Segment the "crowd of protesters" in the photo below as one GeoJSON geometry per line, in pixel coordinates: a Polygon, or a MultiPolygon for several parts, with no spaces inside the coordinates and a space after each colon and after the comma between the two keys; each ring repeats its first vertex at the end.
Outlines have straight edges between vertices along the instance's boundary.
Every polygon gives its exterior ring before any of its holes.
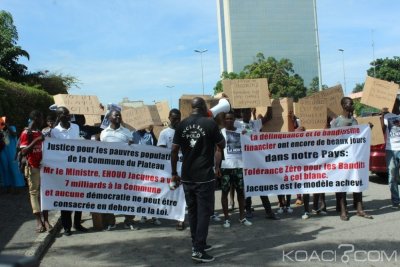
{"type": "MultiPolygon", "coordinates": [[[[192,102],[193,113],[181,122],[181,112],[173,108],[169,114],[170,126],[161,132],[158,141],[151,126],[146,129],[131,131],[124,127],[120,110],[113,110],[107,114],[109,125],[104,130],[99,127],[85,125],[85,116],[77,114],[71,115],[66,107],[58,107],[43,120],[43,114],[35,109],[30,113],[27,127],[21,131],[19,139],[15,127],[4,117],[0,117],[0,187],[6,189],[28,187],[32,211],[36,219],[36,233],[52,231],[53,227],[48,221],[48,211],[40,211],[40,169],[42,157],[42,144],[45,138],[72,139],[85,139],[106,142],[121,142],[129,144],[151,145],[165,147],[171,150],[172,180],[176,186],[183,185],[188,212],[188,218],[192,240],[192,259],[201,262],[211,262],[214,258],[206,253],[213,248],[206,243],[210,218],[217,217],[214,210],[215,201],[214,196],[216,178],[223,194],[220,199],[224,218],[222,226],[226,228],[231,227],[230,211],[235,209],[234,195],[236,191],[239,215],[239,225],[252,226],[253,209],[251,198],[244,195],[243,167],[241,155],[230,155],[225,146],[226,143],[240,147],[240,135],[253,133],[262,131],[263,126],[272,119],[272,111],[269,107],[265,115],[256,117],[255,109],[242,109],[238,112],[230,111],[224,114],[223,126],[219,127],[213,119],[207,118],[207,108],[203,98],[194,98],[192,102]],[[184,138],[185,125],[191,124],[203,129],[195,143],[184,138]],[[177,160],[183,154],[182,174],[178,177],[177,160]],[[22,158],[26,158],[26,163],[22,165],[22,158]],[[228,195],[232,204],[228,206],[228,195]]],[[[382,117],[382,127],[387,134],[387,157],[390,189],[393,208],[399,208],[399,193],[398,186],[400,149],[397,148],[399,134],[390,134],[400,128],[395,123],[400,120],[396,114],[385,112],[382,117]]],[[[327,206],[325,202],[325,194],[313,194],[313,209],[310,209],[310,194],[296,195],[296,206],[304,205],[304,213],[301,219],[307,219],[313,214],[327,215],[327,206]]],[[[282,213],[293,213],[291,205],[291,195],[278,195],[278,210],[273,211],[268,196],[260,196],[267,219],[279,220],[282,213]]],[[[354,108],[352,99],[344,97],[341,102],[344,113],[332,120],[328,119],[327,127],[340,127],[358,125],[353,115],[354,108]]],[[[81,225],[81,212],[76,210],[72,221],[72,211],[61,211],[61,219],[65,237],[71,235],[72,226],[76,231],[87,232],[86,228],[81,225]]],[[[337,203],[336,208],[342,221],[349,221],[347,209],[346,193],[336,193],[337,203]]],[[[368,219],[374,218],[363,210],[362,193],[354,193],[354,206],[358,216],[368,219]]],[[[111,230],[115,228],[115,216],[111,214],[100,214],[105,222],[104,230],[111,230]]],[[[134,216],[126,215],[124,222],[125,229],[139,230],[134,216]]],[[[296,131],[305,131],[306,129],[299,125],[299,119],[291,113],[292,128],[296,131]]],[[[185,230],[184,221],[177,221],[176,230],[185,230]]],[[[154,225],[160,225],[161,221],[155,217],[150,220],[154,225]]],[[[138,222],[145,223],[149,220],[145,217],[141,217],[138,222]]]]}

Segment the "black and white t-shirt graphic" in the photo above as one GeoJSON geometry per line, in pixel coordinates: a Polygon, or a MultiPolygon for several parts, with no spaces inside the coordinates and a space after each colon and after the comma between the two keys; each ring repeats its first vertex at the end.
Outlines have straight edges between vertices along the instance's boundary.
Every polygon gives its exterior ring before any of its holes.
{"type": "Polygon", "coordinates": [[[241,154],[242,154],[241,148],[240,133],[226,130],[226,150],[227,154],[225,156],[226,159],[233,158],[241,158],[241,154]]]}
{"type": "Polygon", "coordinates": [[[387,119],[388,123],[388,128],[390,137],[400,137],[400,116],[394,116],[387,119]]]}
{"type": "Polygon", "coordinates": [[[185,139],[189,140],[189,146],[192,148],[194,148],[198,140],[203,136],[205,136],[205,133],[204,129],[199,125],[193,124],[188,126],[184,129],[182,134],[185,139]]]}

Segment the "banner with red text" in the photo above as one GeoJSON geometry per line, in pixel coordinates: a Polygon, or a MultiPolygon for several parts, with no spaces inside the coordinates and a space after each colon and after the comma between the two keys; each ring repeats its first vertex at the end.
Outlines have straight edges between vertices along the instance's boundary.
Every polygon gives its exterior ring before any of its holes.
{"type": "Polygon", "coordinates": [[[99,142],[87,140],[65,140],[48,138],[43,143],[43,158],[41,170],[41,202],[43,210],[75,210],[104,213],[129,214],[171,219],[183,221],[185,213],[185,200],[182,185],[175,190],[170,190],[169,183],[171,178],[170,149],[143,145],[131,145],[120,143],[99,142]]]}
{"type": "Polygon", "coordinates": [[[244,167],[243,171],[246,197],[250,196],[267,195],[336,192],[360,192],[367,189],[369,180],[370,130],[369,125],[356,126],[313,131],[295,132],[285,132],[279,133],[265,132],[248,135],[241,135],[242,155],[244,167]]]}

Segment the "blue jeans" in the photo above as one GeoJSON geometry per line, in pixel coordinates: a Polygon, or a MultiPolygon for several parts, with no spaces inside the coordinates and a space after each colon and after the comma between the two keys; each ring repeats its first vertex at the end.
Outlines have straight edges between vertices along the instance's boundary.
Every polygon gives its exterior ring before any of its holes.
{"type": "Polygon", "coordinates": [[[400,151],[398,151],[386,150],[386,161],[388,172],[388,179],[391,196],[392,204],[395,205],[399,205],[400,201],[399,192],[398,182],[399,178],[400,156],[400,151]]]}
{"type": "Polygon", "coordinates": [[[188,215],[192,241],[192,245],[195,251],[199,252],[203,252],[206,245],[206,240],[207,240],[210,217],[214,212],[215,192],[215,180],[209,182],[203,183],[183,183],[183,187],[185,195],[186,202],[188,209],[188,215]]]}

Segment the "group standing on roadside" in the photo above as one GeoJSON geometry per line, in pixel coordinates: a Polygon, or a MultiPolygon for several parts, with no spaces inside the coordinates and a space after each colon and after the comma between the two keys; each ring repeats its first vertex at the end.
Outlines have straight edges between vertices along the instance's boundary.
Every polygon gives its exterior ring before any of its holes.
{"type": "MultiPolygon", "coordinates": [[[[228,196],[232,189],[236,192],[239,211],[239,225],[252,226],[253,208],[251,198],[245,199],[242,155],[234,148],[241,148],[240,135],[260,132],[265,124],[272,119],[272,109],[268,108],[266,114],[256,118],[254,109],[241,109],[240,119],[236,118],[232,110],[224,114],[223,128],[221,130],[215,121],[208,117],[207,107],[203,98],[197,97],[192,100],[192,114],[181,122],[181,112],[177,109],[171,109],[169,113],[170,126],[160,133],[158,141],[151,127],[132,132],[123,126],[121,112],[115,109],[108,113],[109,126],[103,130],[98,127],[85,125],[84,116],[75,115],[76,123],[71,122],[71,115],[66,107],[58,107],[55,114],[46,117],[47,127],[43,129],[43,114],[35,109],[29,116],[29,126],[22,131],[19,140],[19,149],[27,161],[25,172],[28,185],[32,211],[36,219],[36,232],[52,231],[53,227],[48,221],[48,211],[40,211],[40,169],[42,157],[42,145],[44,138],[71,139],[90,139],[105,142],[115,142],[144,145],[157,145],[171,150],[172,182],[176,187],[182,185],[186,200],[192,245],[192,259],[201,262],[209,262],[215,258],[207,253],[213,248],[207,241],[210,218],[214,215],[215,195],[215,178],[220,179],[222,193],[221,202],[224,216],[223,227],[230,228],[232,223],[228,205],[228,196]],[[180,157],[182,161],[182,168],[179,176],[177,167],[180,157]],[[251,120],[252,111],[255,119],[251,120]]],[[[400,202],[398,185],[400,153],[400,116],[386,111],[382,116],[382,128],[386,134],[386,152],[392,208],[398,210],[400,202]]],[[[7,185],[10,174],[14,175],[14,186],[24,186],[24,177],[18,170],[15,175],[10,164],[6,166],[6,155],[17,153],[7,150],[7,146],[16,148],[17,140],[14,127],[6,125],[4,118],[0,118],[0,150],[1,155],[0,176],[1,185],[7,185]]],[[[298,205],[304,205],[303,219],[308,219],[313,212],[317,214],[327,214],[325,194],[313,194],[313,210],[310,209],[310,194],[297,195],[298,205]]],[[[344,112],[327,124],[332,128],[357,125],[357,120],[353,117],[354,106],[351,98],[345,97],[340,101],[344,112]]],[[[266,218],[280,220],[279,214],[292,212],[290,195],[278,195],[279,208],[274,213],[268,196],[260,196],[266,214],[266,218]]],[[[70,237],[72,227],[81,232],[89,231],[81,223],[82,212],[76,210],[72,221],[72,211],[62,210],[61,220],[65,235],[70,237]]],[[[340,220],[349,221],[346,196],[346,192],[338,192],[336,209],[340,214],[340,220]]],[[[354,192],[353,197],[353,204],[358,216],[368,219],[374,218],[363,210],[362,192],[354,192]]],[[[103,214],[103,219],[106,223],[105,231],[116,227],[114,214],[103,214]]],[[[125,215],[124,225],[127,229],[138,230],[133,215],[125,215]]],[[[305,131],[304,127],[296,125],[297,117],[293,116],[293,124],[295,131],[305,131]]],[[[176,230],[185,230],[184,221],[177,221],[176,230]]],[[[152,218],[152,222],[157,225],[161,224],[158,218],[152,218]]],[[[142,216],[141,221],[145,222],[147,218],[142,216]]]]}

